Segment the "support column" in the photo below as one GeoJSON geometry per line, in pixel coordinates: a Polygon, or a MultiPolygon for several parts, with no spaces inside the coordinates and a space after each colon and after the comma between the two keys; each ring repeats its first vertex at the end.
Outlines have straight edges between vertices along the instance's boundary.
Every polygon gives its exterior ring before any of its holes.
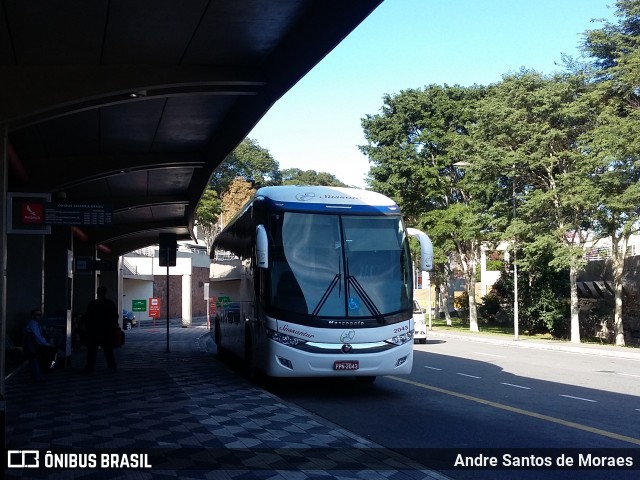
{"type": "Polygon", "coordinates": [[[5,388],[5,372],[6,368],[5,364],[6,352],[5,342],[6,328],[6,283],[7,277],[6,273],[7,247],[6,243],[7,239],[7,222],[6,215],[7,193],[7,162],[8,130],[6,124],[0,124],[0,198],[3,200],[0,203],[0,337],[2,340],[0,343],[0,428],[1,432],[0,441],[0,452],[2,456],[0,463],[0,467],[4,473],[6,458],[6,411],[5,388]]]}
{"type": "Polygon", "coordinates": [[[16,344],[21,340],[22,330],[26,324],[31,310],[36,308],[43,309],[44,301],[44,254],[45,236],[32,234],[9,234],[7,238],[7,249],[8,253],[7,260],[7,298],[11,298],[11,302],[7,302],[7,334],[16,344]]]}
{"type": "Polygon", "coordinates": [[[117,306],[119,315],[122,316],[122,293],[121,270],[121,258],[117,257],[108,257],[102,258],[100,259],[115,263],[115,268],[101,271],[98,284],[106,287],[107,290],[106,297],[113,301],[117,306]]]}
{"type": "Polygon", "coordinates": [[[66,337],[63,345],[55,343],[59,350],[65,358],[61,359],[60,366],[66,366],[71,359],[72,347],[71,336],[72,330],[73,280],[73,237],[71,231],[68,227],[53,228],[51,234],[45,237],[45,257],[44,261],[45,271],[44,308],[43,313],[44,317],[56,318],[64,328],[66,337]]]}
{"type": "Polygon", "coordinates": [[[191,291],[192,281],[191,275],[182,275],[182,328],[189,328],[192,324],[192,295],[191,291]]]}
{"type": "MultiPolygon", "coordinates": [[[[82,315],[85,311],[88,304],[91,300],[95,299],[97,286],[97,274],[95,270],[80,272],[74,272],[73,297],[73,303],[72,310],[74,315],[82,315]]],[[[80,257],[90,258],[96,260],[96,252],[93,245],[74,240],[74,259],[80,257]]]]}

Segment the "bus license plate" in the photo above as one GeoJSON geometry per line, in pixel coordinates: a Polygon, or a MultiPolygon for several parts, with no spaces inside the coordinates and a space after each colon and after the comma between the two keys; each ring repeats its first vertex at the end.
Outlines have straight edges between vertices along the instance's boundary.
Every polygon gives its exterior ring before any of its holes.
{"type": "Polygon", "coordinates": [[[359,368],[359,361],[335,361],[333,367],[334,370],[358,370],[359,368]]]}

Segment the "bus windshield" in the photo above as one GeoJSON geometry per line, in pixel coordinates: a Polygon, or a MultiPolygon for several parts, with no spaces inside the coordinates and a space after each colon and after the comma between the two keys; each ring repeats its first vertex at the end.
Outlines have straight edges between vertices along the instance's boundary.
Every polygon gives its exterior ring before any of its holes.
{"type": "Polygon", "coordinates": [[[410,257],[404,229],[400,216],[369,216],[337,215],[285,212],[272,214],[270,224],[272,242],[271,285],[271,305],[277,309],[322,318],[376,318],[383,321],[385,315],[397,313],[411,308],[410,302],[412,285],[410,257]]]}

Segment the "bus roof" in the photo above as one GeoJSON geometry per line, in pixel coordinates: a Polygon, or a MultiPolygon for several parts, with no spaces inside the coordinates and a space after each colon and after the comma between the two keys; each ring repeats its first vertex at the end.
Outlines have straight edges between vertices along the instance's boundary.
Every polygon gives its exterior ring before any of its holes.
{"type": "Polygon", "coordinates": [[[295,186],[282,186],[262,187],[256,193],[254,198],[266,200],[282,208],[305,209],[313,209],[318,206],[328,209],[332,206],[375,207],[389,213],[399,213],[400,209],[393,200],[377,192],[354,188],[318,186],[295,186]]]}
{"type": "Polygon", "coordinates": [[[210,256],[215,258],[215,249],[224,249],[232,252],[239,257],[246,258],[251,252],[251,237],[255,228],[250,208],[258,202],[262,202],[272,210],[277,211],[305,212],[360,215],[400,215],[400,208],[394,201],[383,195],[375,192],[361,189],[352,188],[317,186],[272,186],[259,188],[255,194],[227,224],[214,240],[210,256]]]}

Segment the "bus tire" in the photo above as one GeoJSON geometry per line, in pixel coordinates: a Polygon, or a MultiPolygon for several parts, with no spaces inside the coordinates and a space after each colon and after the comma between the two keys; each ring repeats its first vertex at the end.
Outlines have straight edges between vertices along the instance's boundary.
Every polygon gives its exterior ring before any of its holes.
{"type": "Polygon", "coordinates": [[[214,322],[214,340],[218,350],[220,350],[221,344],[221,343],[220,323],[218,318],[216,318],[214,322]]]}
{"type": "Polygon", "coordinates": [[[244,368],[247,378],[252,379],[256,376],[256,373],[254,365],[254,361],[253,348],[250,329],[249,331],[248,327],[245,331],[244,360],[244,368]]]}
{"type": "Polygon", "coordinates": [[[214,323],[214,340],[216,347],[216,352],[217,356],[220,360],[225,361],[228,356],[228,352],[222,346],[221,336],[220,329],[219,321],[217,318],[214,323]]]}

